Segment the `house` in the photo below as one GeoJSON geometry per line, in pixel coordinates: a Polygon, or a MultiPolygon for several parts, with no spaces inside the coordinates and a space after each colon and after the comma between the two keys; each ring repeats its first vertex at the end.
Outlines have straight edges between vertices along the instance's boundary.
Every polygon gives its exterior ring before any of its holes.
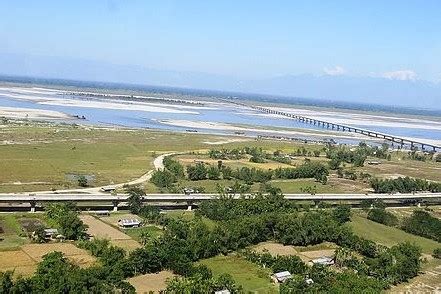
{"type": "Polygon", "coordinates": [[[271,277],[274,282],[277,283],[282,283],[291,278],[293,277],[289,271],[284,271],[282,272],[274,273],[271,277]]]}
{"type": "Polygon", "coordinates": [[[314,259],[309,262],[313,264],[326,265],[333,265],[334,263],[334,258],[326,256],[322,256],[322,257],[315,259],[314,259]]]}
{"type": "Polygon", "coordinates": [[[194,189],[189,188],[185,188],[184,189],[183,188],[184,194],[189,195],[190,195],[190,194],[195,192],[194,189]]]}
{"type": "Polygon", "coordinates": [[[231,292],[227,289],[223,290],[215,291],[215,294],[230,294],[231,292]]]}
{"type": "Polygon", "coordinates": [[[44,236],[46,239],[50,239],[58,235],[58,230],[56,229],[52,229],[48,228],[50,229],[44,229],[44,236]]]}
{"type": "Polygon", "coordinates": [[[114,192],[116,188],[112,186],[109,186],[105,187],[101,187],[101,189],[99,189],[103,192],[105,192],[109,193],[114,192]]]}
{"type": "Polygon", "coordinates": [[[97,210],[99,211],[95,211],[96,216],[109,216],[110,214],[111,213],[107,210],[97,210]]]}
{"type": "Polygon", "coordinates": [[[141,222],[139,220],[135,219],[121,219],[119,220],[118,221],[118,225],[123,228],[136,228],[141,226],[141,222]]]}

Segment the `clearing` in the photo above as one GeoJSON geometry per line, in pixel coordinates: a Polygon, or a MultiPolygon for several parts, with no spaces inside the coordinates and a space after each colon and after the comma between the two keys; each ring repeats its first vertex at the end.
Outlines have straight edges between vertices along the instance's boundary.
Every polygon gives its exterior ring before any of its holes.
{"type": "MultiPolygon", "coordinates": [[[[114,226],[107,223],[93,216],[89,215],[81,215],[80,218],[85,224],[89,226],[88,231],[89,234],[96,238],[106,239],[110,240],[111,244],[122,248],[128,251],[132,251],[133,250],[142,247],[138,242],[134,240],[128,235],[124,233],[118,229],[114,226]]],[[[117,219],[126,218],[119,215],[117,219]]],[[[104,218],[109,218],[113,220],[111,216],[104,218]]]]}
{"type": "Polygon", "coordinates": [[[151,290],[154,293],[160,293],[161,290],[165,290],[166,286],[166,280],[171,279],[175,276],[172,272],[166,271],[162,271],[158,273],[148,274],[132,277],[127,280],[130,284],[134,286],[136,290],[136,293],[149,293],[151,290]]]}
{"type": "Polygon", "coordinates": [[[94,264],[96,261],[95,257],[91,256],[87,251],[76,247],[70,243],[49,243],[45,244],[29,244],[21,246],[19,250],[5,251],[0,251],[0,271],[6,271],[11,270],[16,275],[30,276],[35,272],[37,265],[42,259],[43,256],[51,252],[58,251],[63,253],[70,260],[82,267],[88,267],[94,264]]]}
{"type": "Polygon", "coordinates": [[[350,225],[356,234],[362,237],[384,245],[390,247],[399,243],[408,241],[409,242],[414,243],[422,248],[422,252],[426,254],[432,254],[433,250],[437,248],[441,247],[441,243],[422,237],[407,233],[397,228],[391,227],[378,223],[369,220],[361,216],[353,214],[350,225]]]}
{"type": "Polygon", "coordinates": [[[251,292],[256,293],[278,293],[278,286],[272,283],[270,277],[270,272],[236,255],[229,255],[227,256],[219,256],[199,261],[199,263],[204,264],[210,268],[215,276],[226,273],[230,274],[236,282],[238,284],[242,286],[245,293],[251,292]]]}

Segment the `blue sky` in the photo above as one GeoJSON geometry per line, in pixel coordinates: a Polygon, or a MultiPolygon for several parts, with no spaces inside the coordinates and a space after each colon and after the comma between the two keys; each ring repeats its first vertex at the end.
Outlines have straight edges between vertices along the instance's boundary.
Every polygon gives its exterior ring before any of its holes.
{"type": "Polygon", "coordinates": [[[437,82],[441,81],[441,1],[436,0],[414,1],[396,0],[378,1],[233,1],[140,1],[136,0],[82,1],[12,1],[2,0],[0,4],[0,54],[17,54],[77,58],[121,65],[134,65],[163,70],[190,71],[229,75],[234,77],[265,78],[283,75],[320,74],[359,76],[376,76],[394,79],[418,79],[437,82]]]}

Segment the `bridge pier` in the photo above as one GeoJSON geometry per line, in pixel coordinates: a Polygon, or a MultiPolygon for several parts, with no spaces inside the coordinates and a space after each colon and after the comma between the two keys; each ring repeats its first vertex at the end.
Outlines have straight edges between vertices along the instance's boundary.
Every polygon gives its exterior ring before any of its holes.
{"type": "Polygon", "coordinates": [[[192,201],[187,201],[187,206],[188,204],[187,211],[192,211],[192,207],[193,203],[192,201]]]}
{"type": "Polygon", "coordinates": [[[35,213],[36,211],[36,202],[35,200],[31,200],[30,203],[30,211],[31,213],[35,213]]]}
{"type": "Polygon", "coordinates": [[[116,212],[118,211],[118,207],[119,201],[115,200],[116,201],[112,201],[113,207],[113,211],[116,212]]]}

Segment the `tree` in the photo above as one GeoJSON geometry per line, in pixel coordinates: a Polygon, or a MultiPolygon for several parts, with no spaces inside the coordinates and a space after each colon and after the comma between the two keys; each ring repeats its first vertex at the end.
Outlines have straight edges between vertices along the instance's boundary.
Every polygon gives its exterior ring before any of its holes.
{"type": "Polygon", "coordinates": [[[131,212],[131,213],[138,214],[140,211],[142,207],[142,200],[145,195],[145,191],[140,188],[136,186],[131,186],[126,189],[126,192],[130,195],[128,199],[128,205],[131,212]]]}
{"type": "Polygon", "coordinates": [[[393,214],[387,211],[383,208],[372,208],[368,213],[367,218],[370,220],[389,226],[396,226],[398,223],[398,218],[393,214]]]}
{"type": "Polygon", "coordinates": [[[220,178],[220,172],[219,168],[218,168],[214,166],[210,166],[208,169],[207,173],[208,175],[208,179],[213,180],[219,180],[220,178]]]}
{"type": "Polygon", "coordinates": [[[441,247],[439,248],[437,248],[433,250],[433,254],[432,255],[434,258],[441,259],[441,247]]]}
{"type": "Polygon", "coordinates": [[[60,228],[61,233],[66,239],[71,240],[78,240],[83,239],[87,237],[86,228],[87,230],[87,225],[84,224],[79,218],[77,214],[73,212],[69,212],[58,219],[57,222],[60,228]]]}
{"type": "Polygon", "coordinates": [[[78,185],[81,187],[86,187],[88,186],[88,182],[87,178],[83,175],[79,175],[81,176],[78,176],[77,181],[78,179],[78,185]]]}
{"type": "Polygon", "coordinates": [[[171,187],[173,183],[177,182],[177,178],[175,174],[166,169],[162,171],[160,170],[155,171],[152,176],[150,181],[158,187],[161,188],[166,188],[171,187]]]}
{"type": "Polygon", "coordinates": [[[350,221],[351,211],[350,206],[346,205],[338,205],[333,211],[333,215],[339,224],[343,224],[349,221],[350,221]]]}
{"type": "Polygon", "coordinates": [[[193,181],[203,180],[207,178],[207,169],[203,163],[198,163],[194,166],[191,165],[187,166],[187,174],[189,179],[193,181]]]}

